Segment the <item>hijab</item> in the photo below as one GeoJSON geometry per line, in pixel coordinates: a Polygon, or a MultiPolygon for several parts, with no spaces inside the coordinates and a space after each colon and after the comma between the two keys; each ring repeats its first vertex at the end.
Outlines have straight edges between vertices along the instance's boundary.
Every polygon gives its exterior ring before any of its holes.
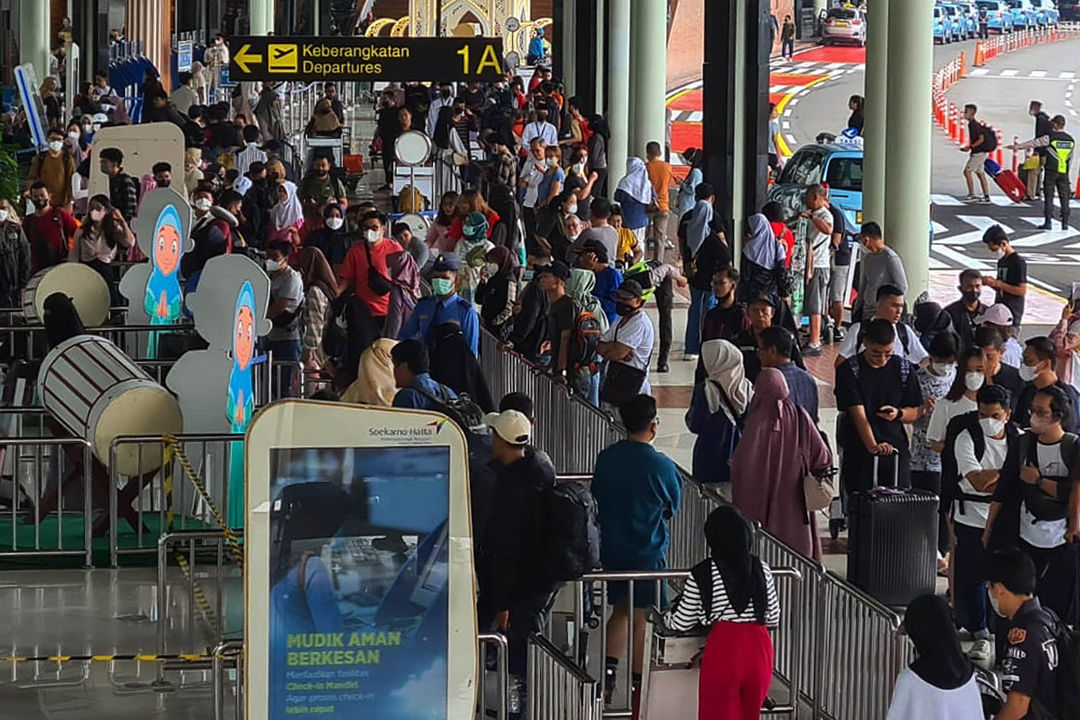
{"type": "Polygon", "coordinates": [[[711,230],[711,225],[713,218],[713,205],[706,200],[702,199],[697,201],[692,213],[687,230],[687,242],[692,256],[696,256],[711,230]]]}
{"type": "Polygon", "coordinates": [[[387,256],[387,270],[392,282],[402,288],[410,297],[414,301],[421,297],[420,276],[418,266],[412,255],[407,251],[401,251],[387,256]]]}
{"type": "Polygon", "coordinates": [[[46,297],[43,303],[44,316],[43,321],[45,327],[47,343],[49,348],[54,348],[62,342],[85,332],[81,319],[70,297],[61,292],[55,292],[46,297]]]}
{"type": "MultiPolygon", "coordinates": [[[[717,568],[723,581],[728,600],[735,611],[741,615],[752,602],[758,623],[764,624],[767,611],[767,588],[762,562],[752,553],[753,539],[753,530],[746,518],[733,506],[721,506],[712,512],[706,520],[704,531],[710,554],[710,560],[717,568]]],[[[700,565],[694,571],[695,580],[703,573],[700,565]]],[[[705,601],[706,593],[702,591],[702,600],[705,601]]],[[[708,593],[711,606],[712,592],[708,593]]]]}
{"type": "Polygon", "coordinates": [[[337,295],[335,278],[328,262],[323,252],[315,247],[307,246],[300,251],[298,261],[300,274],[305,288],[318,287],[322,290],[329,300],[333,300],[337,295]]]}
{"type": "Polygon", "coordinates": [[[637,157],[630,157],[627,161],[627,172],[617,185],[617,190],[621,190],[642,204],[648,205],[656,200],[656,193],[650,181],[644,161],[637,157]]]}
{"type": "Polygon", "coordinates": [[[785,257],[781,248],[766,217],[762,213],[752,215],[748,218],[749,236],[743,246],[743,254],[747,259],[764,268],[771,270],[785,257]]]}
{"type": "Polygon", "coordinates": [[[707,377],[704,387],[704,392],[710,414],[722,409],[734,425],[746,412],[753,396],[753,386],[745,377],[742,354],[737,347],[728,341],[716,339],[705,342],[701,347],[701,357],[707,377]],[[734,407],[728,407],[729,402],[734,407]]]}
{"type": "Polygon", "coordinates": [[[497,246],[488,251],[486,258],[487,262],[496,264],[498,267],[495,277],[504,277],[510,275],[514,269],[515,265],[513,256],[507,248],[502,246],[497,246]]]}
{"type": "Polygon", "coordinates": [[[337,131],[342,127],[337,116],[333,111],[330,101],[324,98],[317,103],[312,116],[312,130],[317,133],[328,133],[337,131]]]}
{"type": "Polygon", "coordinates": [[[594,294],[596,279],[595,274],[590,270],[579,268],[571,268],[570,275],[565,284],[566,293],[583,309],[593,313],[605,332],[609,326],[608,318],[599,300],[594,294]]]}
{"type": "Polygon", "coordinates": [[[910,665],[911,670],[925,682],[942,690],[952,690],[960,687],[970,680],[974,671],[972,663],[962,651],[958,634],[948,603],[944,598],[928,594],[915,598],[907,608],[903,622],[904,630],[915,646],[918,658],[910,665]]]}
{"type": "MultiPolygon", "coordinates": [[[[287,180],[280,184],[285,190],[288,198],[283,202],[277,202],[269,209],[274,230],[281,230],[297,224],[303,219],[302,207],[297,197],[297,186],[292,182],[287,180]]],[[[276,196],[276,187],[274,191],[276,196]]]]}
{"type": "Polygon", "coordinates": [[[378,338],[361,354],[357,379],[349,386],[341,398],[343,402],[365,404],[386,407],[390,407],[397,390],[390,351],[396,344],[395,340],[387,338],[378,338]]]}
{"type": "Polygon", "coordinates": [[[792,404],[789,398],[789,388],[783,374],[775,368],[765,368],[760,373],[754,386],[754,394],[751,406],[754,419],[764,425],[771,425],[770,432],[782,432],[785,404],[792,404]]]}

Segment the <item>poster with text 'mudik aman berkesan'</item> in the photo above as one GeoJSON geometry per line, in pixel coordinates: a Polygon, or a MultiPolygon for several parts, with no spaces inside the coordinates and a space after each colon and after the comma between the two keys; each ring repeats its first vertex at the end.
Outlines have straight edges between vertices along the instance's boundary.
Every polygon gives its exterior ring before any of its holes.
{"type": "MultiPolygon", "coordinates": [[[[456,639],[461,628],[475,628],[470,562],[461,557],[454,497],[463,498],[467,531],[467,491],[460,493],[464,470],[455,468],[455,446],[439,440],[459,434],[454,427],[429,415],[367,410],[397,423],[367,426],[365,434],[372,444],[358,447],[355,421],[349,429],[354,436],[353,446],[306,445],[299,443],[267,449],[268,506],[259,514],[268,531],[267,545],[247,545],[265,549],[265,717],[378,718],[382,720],[430,720],[457,717],[453,709],[467,697],[471,708],[472,680],[459,672],[475,666],[475,649],[467,652],[466,666],[461,662],[462,644],[475,648],[475,631],[456,639]],[[454,596],[452,585],[468,592],[467,606],[454,596]]],[[[249,582],[249,598],[256,582],[254,574],[249,582]]],[[[251,436],[257,435],[258,416],[251,436]]]]}

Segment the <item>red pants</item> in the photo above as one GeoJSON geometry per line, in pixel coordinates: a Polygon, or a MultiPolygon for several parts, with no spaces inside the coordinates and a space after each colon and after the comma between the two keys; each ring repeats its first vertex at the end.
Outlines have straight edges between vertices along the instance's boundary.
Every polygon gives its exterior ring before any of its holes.
{"type": "Polygon", "coordinates": [[[772,680],[774,653],[771,637],[764,626],[754,623],[717,622],[709,634],[700,671],[698,720],[758,720],[772,680]]]}

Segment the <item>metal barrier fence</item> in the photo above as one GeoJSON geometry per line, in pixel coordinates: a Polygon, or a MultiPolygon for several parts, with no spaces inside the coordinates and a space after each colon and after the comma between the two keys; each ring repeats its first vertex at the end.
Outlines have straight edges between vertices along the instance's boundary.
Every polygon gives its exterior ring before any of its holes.
{"type": "Polygon", "coordinates": [[[478,678],[477,683],[478,717],[484,720],[493,716],[498,720],[506,720],[509,710],[509,696],[508,649],[507,638],[499,633],[480,633],[478,637],[478,678]],[[487,650],[490,646],[495,650],[495,687],[489,688],[488,675],[486,668],[487,650]],[[489,694],[489,689],[493,689],[495,691],[489,694]]]}
{"type": "Polygon", "coordinates": [[[0,557],[33,557],[82,556],[87,567],[91,566],[91,524],[84,522],[80,544],[65,536],[65,523],[74,515],[91,516],[91,448],[88,442],[75,438],[18,437],[14,438],[0,438],[0,495],[7,494],[9,510],[1,514],[10,522],[10,548],[0,551],[0,557]],[[82,508],[67,509],[64,504],[65,487],[74,485],[82,491],[82,508]],[[46,529],[47,522],[55,512],[55,548],[52,528],[46,529]],[[30,525],[33,531],[20,533],[20,529],[30,525]]]}
{"type": "Polygon", "coordinates": [[[564,655],[543,636],[534,635],[529,639],[527,661],[527,719],[532,720],[601,720],[604,710],[600,684],[580,667],[564,655]]]}
{"type": "Polygon", "coordinates": [[[591,473],[597,456],[603,449],[626,437],[625,430],[605,414],[576,395],[569,394],[566,388],[555,383],[538,367],[530,363],[520,354],[499,349],[497,339],[485,331],[481,331],[480,364],[493,396],[497,398],[514,391],[524,392],[533,398],[535,406],[534,414],[538,421],[534,429],[533,445],[550,454],[558,474],[591,473]]]}
{"type": "Polygon", "coordinates": [[[233,670],[235,682],[233,684],[234,708],[233,720],[244,720],[244,693],[243,642],[239,640],[225,641],[214,647],[212,665],[212,695],[214,720],[225,720],[226,688],[228,684],[227,670],[233,670]]]}
{"type": "MultiPolygon", "coordinates": [[[[178,456],[158,470],[140,477],[120,475],[116,470],[118,452],[133,453],[140,467],[144,460],[166,456],[166,441],[160,436],[147,435],[143,436],[122,436],[115,439],[110,446],[109,499],[109,530],[110,566],[117,567],[120,554],[149,553],[157,552],[159,533],[215,528],[217,524],[205,500],[188,478],[178,456]],[[121,517],[136,530],[132,544],[120,548],[118,524],[121,517]],[[143,520],[149,517],[156,518],[156,532],[148,528],[143,520]]],[[[216,507],[225,518],[229,517],[229,481],[234,471],[234,460],[241,460],[244,434],[182,434],[176,436],[216,507]]]]}

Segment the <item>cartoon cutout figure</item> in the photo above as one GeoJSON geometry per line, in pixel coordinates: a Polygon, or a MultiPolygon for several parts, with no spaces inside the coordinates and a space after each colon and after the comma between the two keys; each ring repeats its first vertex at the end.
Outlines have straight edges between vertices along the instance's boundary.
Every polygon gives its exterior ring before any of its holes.
{"type": "Polygon", "coordinates": [[[178,274],[183,248],[180,217],[174,206],[166,205],[161,211],[155,224],[152,251],[152,269],[146,286],[144,309],[153,325],[173,324],[180,320],[183,297],[179,281],[178,274]]]}
{"type": "Polygon", "coordinates": [[[238,295],[234,313],[232,344],[232,367],[229,378],[227,408],[227,416],[233,432],[244,432],[254,414],[255,406],[253,395],[252,364],[256,342],[255,327],[255,301],[254,290],[250,281],[245,281],[238,295]]]}

